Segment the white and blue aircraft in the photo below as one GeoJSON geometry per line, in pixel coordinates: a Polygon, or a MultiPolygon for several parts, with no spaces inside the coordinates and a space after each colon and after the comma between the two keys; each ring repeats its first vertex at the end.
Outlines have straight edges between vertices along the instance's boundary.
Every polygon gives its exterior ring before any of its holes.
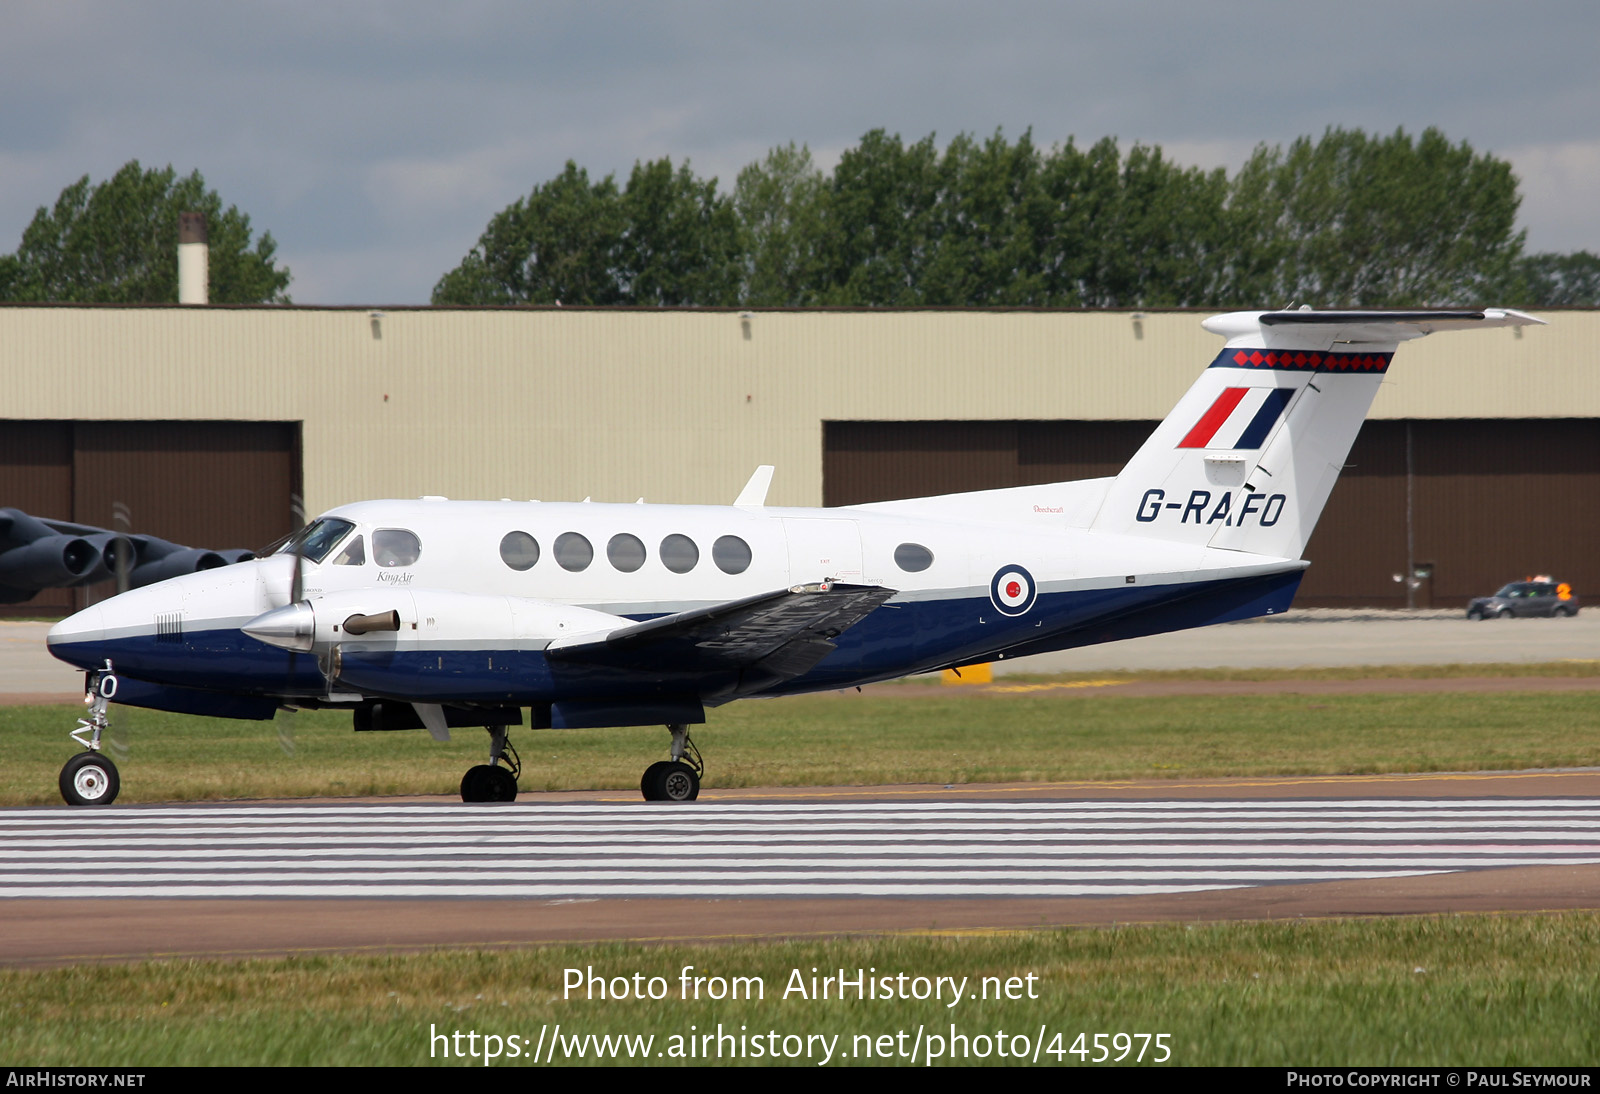
{"type": "Polygon", "coordinates": [[[70,616],[48,633],[52,654],[85,670],[88,712],[73,737],[86,748],[63,767],[59,786],[69,804],[107,804],[117,796],[119,773],[100,747],[109,702],[201,715],[268,720],[281,708],[350,709],[357,730],[487,728],[489,761],[467,771],[460,788],[465,801],[512,801],[521,767],[506,727],[558,728],[663,725],[671,732],[670,758],[647,768],[640,786],[646,800],[693,801],[704,769],[687,731],[712,707],[736,699],[837,689],[911,674],[1283,612],[1309,564],[1300,557],[1399,343],[1437,331],[1541,323],[1516,310],[1344,312],[1232,312],[1203,322],[1226,345],[1119,476],[826,509],[771,507],[764,503],[773,468],[761,467],[732,506],[453,501],[431,497],[341,505],[312,521],[276,554],[131,590],[70,616]]]}

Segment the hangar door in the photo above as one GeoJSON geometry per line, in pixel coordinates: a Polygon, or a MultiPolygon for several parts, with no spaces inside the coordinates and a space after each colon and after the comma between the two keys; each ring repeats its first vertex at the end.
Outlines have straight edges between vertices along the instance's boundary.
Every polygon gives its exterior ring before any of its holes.
{"type": "MultiPolygon", "coordinates": [[[[292,529],[292,512],[301,493],[300,423],[296,422],[184,421],[12,421],[0,421],[0,507],[14,507],[40,517],[152,535],[188,546],[259,549],[292,529]]],[[[110,588],[46,590],[24,605],[0,606],[0,613],[15,615],[62,614],[109,594],[110,588]]]]}
{"type": "MultiPolygon", "coordinates": [[[[1462,608],[1471,597],[1490,594],[1504,582],[1543,572],[1572,584],[1581,597],[1600,598],[1600,421],[1592,419],[1506,420],[1366,421],[1305,553],[1312,563],[1295,603],[1303,607],[1407,607],[1405,571],[1425,574],[1412,594],[1416,607],[1462,608]]],[[[1115,475],[1154,429],[1156,422],[945,421],[937,422],[824,422],[824,504],[838,505],[1115,475]]]]}

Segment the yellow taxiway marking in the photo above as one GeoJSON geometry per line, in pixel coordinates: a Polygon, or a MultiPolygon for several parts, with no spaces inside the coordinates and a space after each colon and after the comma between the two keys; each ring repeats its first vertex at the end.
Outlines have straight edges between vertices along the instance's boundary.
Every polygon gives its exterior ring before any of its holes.
{"type": "MultiPolygon", "coordinates": [[[[1594,778],[1594,770],[1570,771],[1418,773],[1266,777],[1218,777],[1201,781],[1170,781],[1157,778],[1133,780],[1056,782],[972,786],[927,784],[919,786],[821,790],[799,788],[758,792],[704,790],[702,800],[745,800],[809,798],[882,798],[924,796],[935,794],[963,795],[1000,794],[1024,795],[1050,791],[1147,789],[1152,791],[1210,789],[1225,797],[1229,787],[1286,787],[1312,785],[1393,785],[1397,783],[1569,778],[1594,778]]],[[[638,801],[636,797],[596,799],[604,801],[638,801]]]]}
{"type": "Polygon", "coordinates": [[[997,692],[1016,693],[1078,688],[1108,687],[1129,683],[1128,680],[1103,679],[1065,682],[991,686],[987,690],[997,692]]]}

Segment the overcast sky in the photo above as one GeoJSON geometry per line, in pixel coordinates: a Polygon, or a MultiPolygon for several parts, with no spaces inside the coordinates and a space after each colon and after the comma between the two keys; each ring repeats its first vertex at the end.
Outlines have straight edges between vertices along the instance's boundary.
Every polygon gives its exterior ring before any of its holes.
{"type": "Polygon", "coordinates": [[[1531,251],[1600,250],[1600,3],[1589,0],[1509,4],[1466,0],[1348,0],[1314,5],[1273,0],[1126,0],[1122,3],[766,2],[563,3],[504,0],[367,3],[289,0],[249,4],[5,0],[0,26],[0,252],[14,250],[33,211],[85,172],[99,182],[129,160],[202,172],[209,185],[276,238],[296,304],[425,304],[436,280],[470,249],[491,216],[573,159],[597,176],[666,154],[730,185],[738,169],[778,143],[807,143],[825,168],[866,131],[879,126],[908,138],[1032,130],[1039,144],[1104,137],[1159,144],[1180,161],[1234,168],[1258,142],[1281,143],[1334,126],[1417,132],[1429,126],[1512,162],[1522,182],[1522,221],[1531,251]]]}

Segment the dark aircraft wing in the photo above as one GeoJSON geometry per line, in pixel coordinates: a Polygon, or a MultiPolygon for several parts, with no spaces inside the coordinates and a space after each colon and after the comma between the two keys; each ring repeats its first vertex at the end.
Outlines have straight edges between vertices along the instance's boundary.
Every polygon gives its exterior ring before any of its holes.
{"type": "Polygon", "coordinates": [[[741,670],[745,683],[740,692],[803,674],[836,648],[833,639],[893,597],[897,590],[876,586],[834,584],[802,586],[758,595],[621,627],[598,638],[574,638],[566,644],[554,643],[545,651],[551,661],[584,663],[645,671],[741,670]]]}

